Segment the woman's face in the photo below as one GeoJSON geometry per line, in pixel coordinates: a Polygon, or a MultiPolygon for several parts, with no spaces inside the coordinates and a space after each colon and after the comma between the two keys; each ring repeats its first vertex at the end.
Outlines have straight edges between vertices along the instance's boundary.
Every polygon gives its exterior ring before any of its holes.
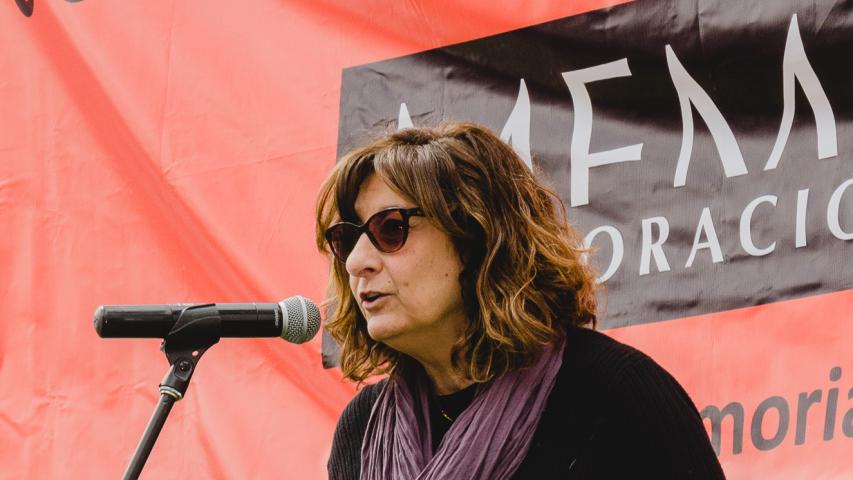
{"type": "MultiPolygon", "coordinates": [[[[392,253],[383,253],[377,250],[365,234],[360,237],[346,262],[351,290],[367,323],[367,330],[370,337],[398,351],[417,357],[434,354],[447,349],[461,332],[465,319],[459,276],[462,266],[451,240],[426,217],[414,216],[410,218],[408,238],[401,249],[392,253]],[[378,298],[369,301],[364,295],[381,294],[378,298]]],[[[363,182],[355,203],[355,210],[362,222],[378,211],[393,207],[408,208],[419,207],[410,200],[399,195],[374,174],[363,182]]]]}

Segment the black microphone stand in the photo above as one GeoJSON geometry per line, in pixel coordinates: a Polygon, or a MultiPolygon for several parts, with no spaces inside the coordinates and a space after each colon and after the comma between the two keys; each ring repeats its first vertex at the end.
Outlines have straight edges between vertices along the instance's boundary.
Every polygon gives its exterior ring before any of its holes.
{"type": "Polygon", "coordinates": [[[221,319],[214,304],[190,306],[182,311],[174,326],[161,344],[161,348],[170,364],[170,368],[159,386],[160,399],[124,474],[123,480],[134,480],[138,478],[175,402],[181,400],[186,392],[193,373],[200,358],[211,346],[219,342],[221,335],[221,319]]]}

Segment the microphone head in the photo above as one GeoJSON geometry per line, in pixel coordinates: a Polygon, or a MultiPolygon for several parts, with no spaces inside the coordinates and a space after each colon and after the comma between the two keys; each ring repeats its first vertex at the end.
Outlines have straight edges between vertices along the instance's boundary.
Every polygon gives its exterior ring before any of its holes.
{"type": "Polygon", "coordinates": [[[286,341],[299,344],[306,342],[315,336],[320,327],[320,312],[318,307],[311,301],[299,295],[290,297],[279,302],[280,307],[283,315],[283,326],[281,336],[286,341]]]}

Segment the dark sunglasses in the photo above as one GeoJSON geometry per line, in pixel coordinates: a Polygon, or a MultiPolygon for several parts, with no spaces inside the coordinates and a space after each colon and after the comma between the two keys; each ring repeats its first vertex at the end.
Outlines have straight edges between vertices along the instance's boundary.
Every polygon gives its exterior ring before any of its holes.
{"type": "Polygon", "coordinates": [[[389,208],[375,213],[362,224],[358,225],[348,222],[339,222],[329,227],[325,232],[325,237],[333,253],[338,260],[345,263],[362,233],[366,233],[368,238],[378,251],[385,253],[392,253],[403,247],[407,239],[409,228],[409,219],[413,216],[425,216],[419,208],[389,208]]]}

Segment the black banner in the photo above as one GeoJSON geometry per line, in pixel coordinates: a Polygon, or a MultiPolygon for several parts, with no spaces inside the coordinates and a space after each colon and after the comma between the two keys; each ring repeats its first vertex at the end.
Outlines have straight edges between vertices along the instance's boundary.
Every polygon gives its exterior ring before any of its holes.
{"type": "Polygon", "coordinates": [[[853,122],[853,17],[849,3],[837,1],[695,2],[646,0],[576,16],[469,42],[344,70],[342,82],[339,146],[341,154],[379,132],[405,125],[432,125],[447,119],[477,121],[501,133],[564,199],[572,222],[587,236],[606,287],[604,328],[666,320],[853,288],[853,122]]]}

